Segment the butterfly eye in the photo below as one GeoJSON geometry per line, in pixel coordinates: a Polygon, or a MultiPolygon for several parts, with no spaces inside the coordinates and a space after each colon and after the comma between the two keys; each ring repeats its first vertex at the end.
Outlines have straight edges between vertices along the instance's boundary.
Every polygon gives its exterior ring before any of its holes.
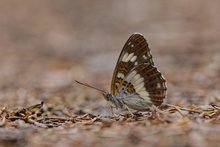
{"type": "Polygon", "coordinates": [[[110,94],[108,93],[103,93],[103,95],[106,101],[109,101],[110,99],[110,94]]]}

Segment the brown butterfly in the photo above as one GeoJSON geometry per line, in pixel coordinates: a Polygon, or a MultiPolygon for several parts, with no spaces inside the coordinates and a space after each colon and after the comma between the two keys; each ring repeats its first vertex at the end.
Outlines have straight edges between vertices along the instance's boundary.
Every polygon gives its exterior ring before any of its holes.
{"type": "Polygon", "coordinates": [[[159,106],[162,104],[163,100],[166,96],[167,87],[165,78],[162,75],[154,65],[151,53],[146,40],[142,34],[138,33],[133,33],[130,37],[125,44],[121,52],[114,71],[111,84],[111,94],[105,91],[94,87],[87,84],[76,81],[78,83],[97,90],[103,93],[105,99],[111,102],[112,107],[124,109],[124,108],[136,110],[141,111],[148,110],[152,105],[159,106]]]}

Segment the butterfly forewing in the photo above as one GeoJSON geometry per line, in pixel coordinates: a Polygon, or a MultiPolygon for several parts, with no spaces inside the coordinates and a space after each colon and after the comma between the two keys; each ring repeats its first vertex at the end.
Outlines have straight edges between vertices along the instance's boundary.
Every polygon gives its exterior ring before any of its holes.
{"type": "MultiPolygon", "coordinates": [[[[151,65],[155,64],[153,62],[151,53],[146,40],[141,34],[137,33],[136,33],[132,35],[131,36],[127,41],[124,46],[121,52],[118,60],[116,66],[115,70],[113,74],[111,88],[111,93],[115,95],[117,95],[123,84],[124,79],[131,70],[132,69],[139,64],[144,63],[146,63],[151,65]]],[[[132,90],[131,85],[129,90],[133,91],[132,90]]]]}

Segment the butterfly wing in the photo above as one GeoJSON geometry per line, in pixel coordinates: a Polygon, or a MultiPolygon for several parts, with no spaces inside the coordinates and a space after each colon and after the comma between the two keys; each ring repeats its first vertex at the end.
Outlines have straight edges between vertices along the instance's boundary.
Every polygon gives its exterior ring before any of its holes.
{"type": "MultiPolygon", "coordinates": [[[[137,103],[136,105],[141,102],[143,103],[144,102],[140,99],[144,99],[146,103],[149,103],[151,101],[154,105],[158,106],[162,104],[163,100],[166,96],[166,92],[167,88],[166,86],[166,82],[164,78],[157,68],[150,64],[145,63],[141,63],[133,68],[128,74],[125,78],[123,82],[123,86],[125,86],[128,97],[124,98],[126,99],[129,98],[129,95],[136,94],[138,94],[140,97],[137,96],[132,98],[132,104],[129,105],[131,105],[135,104],[135,100],[137,103]]],[[[140,105],[140,107],[141,109],[142,105],[140,105]]],[[[128,100],[127,100],[125,101],[130,101],[128,100]]]]}
{"type": "Polygon", "coordinates": [[[142,35],[138,33],[133,33],[135,34],[132,34],[125,44],[121,52],[114,71],[111,84],[111,92],[113,95],[117,95],[123,84],[124,79],[130,71],[132,69],[139,64],[144,63],[146,63],[150,65],[154,65],[152,58],[152,56],[146,40],[143,35],[142,35]]]}

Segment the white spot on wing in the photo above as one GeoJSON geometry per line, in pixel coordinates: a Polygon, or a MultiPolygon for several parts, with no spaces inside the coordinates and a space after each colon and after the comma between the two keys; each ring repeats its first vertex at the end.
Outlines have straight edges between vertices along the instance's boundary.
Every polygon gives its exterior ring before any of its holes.
{"type": "Polygon", "coordinates": [[[127,53],[126,52],[122,59],[123,62],[127,62],[132,59],[132,58],[134,55],[134,53],[129,54],[127,53]]]}
{"type": "Polygon", "coordinates": [[[142,78],[140,77],[139,79],[131,83],[135,86],[141,83],[142,82],[144,82],[144,78],[142,78]]]}
{"type": "Polygon", "coordinates": [[[147,56],[145,55],[142,56],[144,57],[142,58],[147,59],[147,56]]]}
{"type": "Polygon", "coordinates": [[[134,53],[130,53],[132,54],[129,54],[126,60],[127,63],[134,55],[134,53]]]}
{"type": "Polygon", "coordinates": [[[135,62],[137,58],[137,56],[133,56],[130,60],[131,62],[135,62]]]}
{"type": "Polygon", "coordinates": [[[144,91],[145,91],[145,87],[142,87],[142,88],[137,91],[137,92],[144,91]]]}
{"type": "Polygon", "coordinates": [[[143,98],[149,98],[149,93],[145,90],[138,92],[138,94],[143,98]]]}
{"type": "Polygon", "coordinates": [[[159,83],[157,83],[157,88],[161,88],[161,84],[159,83]]]}
{"type": "Polygon", "coordinates": [[[128,53],[125,53],[122,58],[122,61],[125,61],[128,56],[128,53]]]}
{"type": "Polygon", "coordinates": [[[140,75],[138,74],[136,74],[131,80],[132,83],[136,81],[140,78],[140,75]]]}
{"type": "Polygon", "coordinates": [[[134,86],[136,91],[137,92],[141,90],[144,86],[144,82],[143,82],[138,85],[134,86]]]}
{"type": "Polygon", "coordinates": [[[118,78],[120,78],[124,79],[124,74],[119,72],[117,75],[118,78]]]}
{"type": "Polygon", "coordinates": [[[127,79],[125,80],[130,82],[132,79],[137,73],[136,71],[133,71],[130,73],[129,74],[126,78],[127,79]]]}

